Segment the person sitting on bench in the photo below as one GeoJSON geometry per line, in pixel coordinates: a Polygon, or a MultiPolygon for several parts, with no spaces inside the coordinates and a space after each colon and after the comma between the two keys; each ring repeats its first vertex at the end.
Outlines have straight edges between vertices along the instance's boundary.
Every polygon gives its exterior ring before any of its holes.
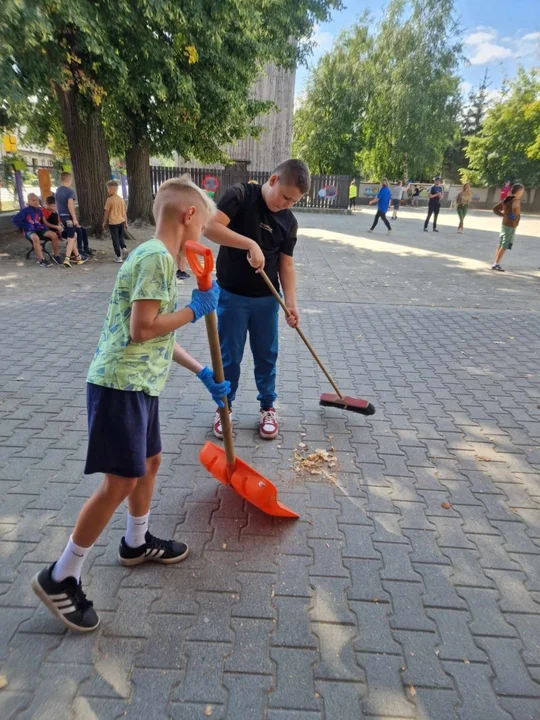
{"type": "Polygon", "coordinates": [[[48,229],[45,224],[40,205],[40,201],[38,197],[35,193],[30,193],[27,197],[28,205],[17,213],[11,220],[18,228],[22,230],[26,238],[32,243],[37,259],[37,263],[42,267],[50,267],[50,263],[44,259],[43,248],[48,238],[52,242],[54,262],[60,265],[58,256],[59,242],[58,237],[54,231],[48,229]]]}

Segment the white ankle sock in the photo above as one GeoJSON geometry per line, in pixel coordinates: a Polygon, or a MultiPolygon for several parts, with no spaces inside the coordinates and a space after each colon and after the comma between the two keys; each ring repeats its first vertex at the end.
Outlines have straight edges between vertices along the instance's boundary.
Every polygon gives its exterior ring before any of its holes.
{"type": "Polygon", "coordinates": [[[140,517],[131,516],[129,512],[127,514],[127,528],[125,536],[125,541],[128,546],[134,548],[139,547],[145,543],[145,535],[148,529],[149,513],[140,517]]]}
{"type": "Polygon", "coordinates": [[[86,557],[93,546],[86,548],[81,547],[75,544],[71,536],[61,556],[57,562],[52,572],[52,579],[56,582],[60,582],[69,577],[74,577],[79,582],[83,564],[86,557]]]}

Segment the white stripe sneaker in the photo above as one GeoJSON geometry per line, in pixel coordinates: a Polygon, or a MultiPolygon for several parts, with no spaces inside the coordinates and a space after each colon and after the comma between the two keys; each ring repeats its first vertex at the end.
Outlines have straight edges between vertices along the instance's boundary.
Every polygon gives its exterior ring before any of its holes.
{"type": "Polygon", "coordinates": [[[121,564],[125,566],[132,566],[141,564],[150,561],[166,564],[171,564],[179,562],[185,559],[189,553],[189,547],[184,543],[171,540],[163,540],[155,537],[147,531],[145,537],[145,543],[137,548],[131,548],[125,542],[125,538],[122,537],[119,549],[119,559],[121,564]]]}
{"type": "Polygon", "coordinates": [[[100,621],[91,601],[87,600],[81,585],[74,577],[69,577],[60,582],[55,582],[52,577],[52,571],[56,563],[43,569],[33,578],[31,583],[33,591],[49,610],[70,629],[81,632],[88,632],[96,629],[100,621]]]}

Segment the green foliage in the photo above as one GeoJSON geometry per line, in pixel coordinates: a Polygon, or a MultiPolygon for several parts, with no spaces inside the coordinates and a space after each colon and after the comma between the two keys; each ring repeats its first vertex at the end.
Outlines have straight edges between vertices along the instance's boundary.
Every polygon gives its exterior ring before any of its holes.
{"type": "Polygon", "coordinates": [[[439,169],[445,151],[458,133],[457,118],[460,106],[458,67],[461,56],[461,47],[458,41],[458,28],[453,16],[454,6],[453,0],[392,0],[380,25],[375,42],[373,61],[375,81],[366,124],[366,145],[363,155],[364,166],[376,178],[384,174],[394,177],[429,177],[439,169]]]}
{"type": "Polygon", "coordinates": [[[251,89],[266,62],[273,62],[292,68],[308,49],[304,36],[310,33],[313,22],[326,19],[330,8],[340,6],[336,0],[267,0],[261,3],[244,0],[229,3],[210,0],[181,4],[173,0],[134,0],[117,13],[110,32],[118,57],[129,72],[119,73],[105,103],[106,130],[114,153],[121,155],[134,144],[141,144],[152,154],[169,155],[177,150],[186,159],[194,157],[207,162],[226,160],[220,147],[241,137],[257,135],[259,130],[253,122],[256,117],[272,108],[272,103],[252,100],[251,89]]]}
{"type": "Polygon", "coordinates": [[[445,154],[443,165],[444,177],[454,182],[467,181],[468,177],[466,168],[468,163],[465,153],[468,138],[479,133],[483,124],[489,104],[488,89],[490,85],[488,71],[486,70],[483,79],[477,88],[473,88],[469,94],[467,103],[463,107],[460,120],[460,134],[453,145],[448,148],[445,154]]]}
{"type": "Polygon", "coordinates": [[[468,139],[465,152],[469,162],[469,168],[465,171],[472,182],[490,185],[497,185],[505,178],[509,178],[516,182],[520,182],[531,188],[540,185],[540,72],[534,69],[528,72],[520,68],[516,77],[504,92],[501,102],[488,110],[485,121],[479,134],[468,139]]]}
{"type": "Polygon", "coordinates": [[[362,117],[367,102],[369,90],[369,66],[368,57],[372,47],[368,26],[368,19],[366,15],[349,31],[343,32],[337,39],[334,50],[322,57],[307,83],[305,98],[295,113],[293,129],[293,155],[303,158],[311,168],[322,174],[330,173],[360,175],[360,155],[363,145],[364,131],[362,117]]]}
{"type": "Polygon", "coordinates": [[[331,52],[320,60],[307,89],[306,98],[295,119],[295,148],[312,165],[336,172],[357,173],[360,168],[364,176],[377,179],[381,176],[427,178],[440,168],[444,153],[459,134],[457,119],[460,107],[458,66],[462,55],[458,28],[453,18],[454,0],[391,0],[378,27],[371,35],[368,31],[366,17],[338,38],[331,52]]]}

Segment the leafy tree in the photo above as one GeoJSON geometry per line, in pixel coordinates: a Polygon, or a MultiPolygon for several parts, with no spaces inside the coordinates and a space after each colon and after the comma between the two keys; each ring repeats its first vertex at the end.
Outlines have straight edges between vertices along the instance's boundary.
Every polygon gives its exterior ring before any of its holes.
{"type": "Polygon", "coordinates": [[[385,174],[394,177],[425,177],[439,169],[445,151],[453,142],[458,132],[457,119],[460,107],[458,66],[461,58],[461,46],[458,39],[459,29],[454,18],[454,0],[391,0],[378,29],[372,59],[374,77],[373,90],[365,123],[366,143],[362,156],[365,167],[375,178],[385,174]]]}
{"type": "Polygon", "coordinates": [[[310,33],[314,22],[327,19],[329,9],[341,5],[337,0],[278,0],[256,4],[249,0],[237,0],[233,3],[210,0],[179,4],[176,0],[154,1],[152,12],[144,14],[144,24],[137,21],[148,5],[148,0],[137,0],[124,10],[126,14],[113,31],[113,42],[122,61],[129,70],[111,91],[106,106],[106,116],[115,154],[125,156],[130,192],[129,214],[131,219],[151,220],[152,197],[148,168],[150,155],[170,155],[174,150],[186,158],[195,158],[208,162],[227,161],[220,147],[241,137],[258,135],[259,129],[253,121],[262,113],[272,109],[272,104],[251,99],[251,89],[266,62],[272,62],[291,68],[306,56],[310,45],[305,39],[310,33]]]}
{"type": "Polygon", "coordinates": [[[30,96],[37,96],[38,106],[58,102],[72,161],[84,221],[99,230],[104,198],[104,184],[110,172],[105,133],[115,153],[126,154],[130,192],[130,215],[151,219],[151,191],[148,174],[148,158],[153,153],[167,154],[175,150],[185,156],[196,155],[205,159],[223,158],[219,145],[258,131],[250,122],[270,105],[251,101],[249,89],[264,63],[272,61],[289,68],[306,57],[310,47],[308,39],[315,22],[327,20],[330,9],[340,7],[340,0],[279,0],[219,2],[202,0],[180,3],[174,0],[49,0],[4,0],[0,17],[0,40],[4,51],[0,59],[0,95],[13,99],[8,109],[2,106],[4,118],[14,122],[13,108],[21,108],[30,96]]]}
{"type": "Polygon", "coordinates": [[[307,86],[306,98],[296,114],[294,126],[295,147],[304,159],[327,171],[356,174],[361,167],[363,175],[375,178],[385,175],[392,177],[425,177],[439,169],[445,150],[453,143],[459,131],[457,120],[460,104],[458,68],[461,57],[458,27],[453,18],[454,0],[391,0],[380,23],[371,34],[368,30],[369,19],[366,15],[349,31],[339,37],[330,52],[320,60],[307,86]]]}
{"type": "Polygon", "coordinates": [[[364,136],[363,122],[369,94],[370,72],[368,57],[373,45],[369,36],[368,19],[365,15],[351,30],[345,31],[337,38],[334,49],[321,58],[307,83],[305,98],[295,113],[293,125],[293,154],[303,158],[309,165],[321,174],[333,173],[355,175],[361,175],[360,158],[364,136]]]}
{"type": "Polygon", "coordinates": [[[112,18],[118,2],[104,1],[98,4],[88,0],[40,0],[34,3],[27,0],[4,0],[1,7],[0,24],[0,43],[3,49],[0,59],[0,96],[9,98],[9,118],[12,123],[16,118],[16,111],[28,104],[29,98],[35,95],[38,107],[55,102],[60,109],[61,122],[67,141],[76,182],[82,222],[91,226],[91,230],[100,230],[105,194],[104,184],[110,175],[109,160],[101,117],[102,106],[105,95],[104,80],[118,72],[119,62],[110,44],[105,17],[112,18]]]}
{"type": "Polygon", "coordinates": [[[490,85],[488,71],[486,70],[483,78],[478,87],[471,90],[468,96],[468,101],[463,107],[460,119],[460,134],[455,143],[447,149],[443,164],[444,177],[458,183],[467,166],[467,159],[465,153],[468,138],[479,133],[482,127],[485,116],[490,103],[488,89],[490,85]]]}
{"type": "Polygon", "coordinates": [[[540,72],[534,69],[528,72],[520,68],[514,81],[510,82],[499,104],[489,109],[480,133],[468,139],[465,152],[469,162],[467,174],[471,181],[492,186],[497,185],[505,178],[521,182],[528,187],[537,187],[540,183],[540,72]]]}

